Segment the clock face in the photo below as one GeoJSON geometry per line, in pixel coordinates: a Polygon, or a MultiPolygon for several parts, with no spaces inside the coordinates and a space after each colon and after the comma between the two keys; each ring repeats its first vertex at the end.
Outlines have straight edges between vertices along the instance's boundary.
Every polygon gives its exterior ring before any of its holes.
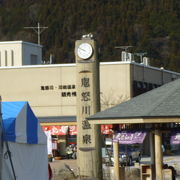
{"type": "Polygon", "coordinates": [[[91,57],[93,52],[93,50],[92,46],[88,43],[83,43],[81,44],[80,44],[77,50],[77,55],[82,59],[87,59],[91,57]]]}

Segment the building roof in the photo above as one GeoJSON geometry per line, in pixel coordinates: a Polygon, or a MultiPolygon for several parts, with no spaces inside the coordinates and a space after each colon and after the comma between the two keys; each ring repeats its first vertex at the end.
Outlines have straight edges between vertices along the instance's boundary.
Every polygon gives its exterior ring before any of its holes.
{"type": "MultiPolygon", "coordinates": [[[[14,66],[0,67],[0,69],[20,69],[37,68],[46,68],[63,67],[74,67],[77,65],[74,63],[67,63],[65,64],[48,64],[32,65],[28,65],[18,66],[14,66]]],[[[180,77],[180,73],[168,70],[155,67],[151,66],[147,66],[143,64],[135,63],[137,62],[133,62],[127,61],[129,62],[119,61],[111,62],[113,61],[109,62],[100,62],[100,66],[103,65],[119,65],[130,64],[138,66],[142,66],[149,69],[153,69],[155,70],[164,72],[173,74],[178,76],[179,77],[180,77]]]]}
{"type": "Polygon", "coordinates": [[[170,119],[173,118],[179,118],[180,120],[180,79],[178,79],[174,81],[166,84],[158,88],[138,96],[128,101],[98,113],[87,118],[89,120],[99,120],[118,119],[136,119],[157,118],[165,118],[169,117],[170,119]]]}
{"type": "Polygon", "coordinates": [[[35,43],[23,41],[21,40],[19,41],[1,41],[0,44],[25,44],[33,46],[40,47],[42,48],[43,46],[35,43]]]}

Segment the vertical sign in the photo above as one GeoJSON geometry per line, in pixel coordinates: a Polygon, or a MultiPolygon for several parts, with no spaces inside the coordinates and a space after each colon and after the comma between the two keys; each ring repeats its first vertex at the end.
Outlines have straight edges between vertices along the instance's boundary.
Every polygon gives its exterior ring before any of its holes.
{"type": "Polygon", "coordinates": [[[96,113],[100,108],[99,103],[100,105],[99,98],[99,65],[97,61],[96,54],[96,44],[94,40],[90,37],[86,37],[76,41],[75,49],[76,63],[76,79],[77,85],[76,83],[77,93],[77,155],[79,170],[81,176],[94,177],[98,179],[102,179],[101,154],[101,147],[100,134],[101,134],[99,125],[91,125],[86,118],[96,113]]]}

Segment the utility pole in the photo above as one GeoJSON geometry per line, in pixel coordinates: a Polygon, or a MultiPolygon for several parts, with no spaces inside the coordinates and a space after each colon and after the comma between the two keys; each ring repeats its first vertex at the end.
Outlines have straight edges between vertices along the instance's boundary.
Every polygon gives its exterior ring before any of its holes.
{"type": "Polygon", "coordinates": [[[41,27],[39,21],[36,27],[23,27],[26,29],[33,29],[38,35],[38,43],[40,46],[40,35],[44,30],[48,28],[49,27],[41,27]]]}

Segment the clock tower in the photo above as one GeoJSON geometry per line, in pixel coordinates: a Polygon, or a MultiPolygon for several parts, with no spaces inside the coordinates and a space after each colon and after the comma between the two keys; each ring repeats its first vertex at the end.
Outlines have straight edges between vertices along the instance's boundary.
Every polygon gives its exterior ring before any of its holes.
{"type": "Polygon", "coordinates": [[[77,131],[78,129],[77,138],[77,164],[79,167],[79,172],[81,176],[92,178],[96,178],[100,180],[102,179],[102,174],[101,151],[101,134],[99,125],[91,125],[86,118],[94,114],[100,110],[99,74],[99,63],[97,59],[96,41],[93,38],[92,33],[87,35],[83,35],[81,40],[77,40],[75,44],[76,69],[76,78],[77,100],[77,131]]]}

